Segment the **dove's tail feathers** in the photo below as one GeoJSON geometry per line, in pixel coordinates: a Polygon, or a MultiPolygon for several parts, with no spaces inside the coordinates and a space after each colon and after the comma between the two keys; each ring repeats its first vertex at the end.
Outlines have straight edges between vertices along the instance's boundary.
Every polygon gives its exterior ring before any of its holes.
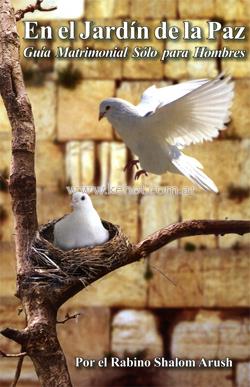
{"type": "Polygon", "coordinates": [[[201,170],[203,167],[200,163],[199,161],[194,158],[187,156],[182,153],[178,157],[171,160],[173,164],[178,170],[179,172],[188,178],[195,184],[196,184],[206,191],[211,191],[215,193],[218,193],[218,189],[213,181],[201,170]]]}

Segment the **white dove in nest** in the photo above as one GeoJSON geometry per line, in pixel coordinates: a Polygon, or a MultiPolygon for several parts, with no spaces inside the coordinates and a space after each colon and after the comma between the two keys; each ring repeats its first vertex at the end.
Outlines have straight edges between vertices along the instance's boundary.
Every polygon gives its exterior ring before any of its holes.
{"type": "Polygon", "coordinates": [[[127,101],[117,98],[110,98],[101,102],[99,112],[99,119],[106,117],[117,131],[123,140],[133,153],[138,156],[138,160],[133,160],[125,166],[125,170],[131,168],[139,162],[143,169],[136,173],[135,178],[139,179],[140,175],[149,172],[160,175],[168,171],[174,173],[184,175],[202,188],[208,191],[218,192],[218,189],[212,180],[203,172],[201,163],[197,160],[184,154],[181,150],[186,146],[212,139],[218,136],[219,130],[223,130],[230,117],[230,109],[234,93],[234,84],[229,77],[219,76],[213,80],[194,80],[161,88],[149,87],[142,95],[140,103],[136,106],[127,101]]]}
{"type": "Polygon", "coordinates": [[[73,210],[71,214],[67,215],[57,222],[54,227],[54,245],[63,250],[68,250],[86,247],[91,247],[102,244],[109,240],[109,233],[107,229],[105,229],[97,212],[94,208],[91,200],[88,194],[79,192],[77,192],[72,195],[72,201],[71,203],[73,210]]]}

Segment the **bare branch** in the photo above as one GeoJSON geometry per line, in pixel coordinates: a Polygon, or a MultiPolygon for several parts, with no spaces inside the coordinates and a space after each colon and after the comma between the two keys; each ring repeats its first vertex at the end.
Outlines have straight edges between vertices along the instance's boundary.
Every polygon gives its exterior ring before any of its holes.
{"type": "Polygon", "coordinates": [[[12,357],[16,358],[19,357],[23,357],[27,355],[27,352],[23,352],[16,354],[9,354],[4,352],[0,350],[0,356],[5,357],[9,357],[14,358],[12,357]]]}
{"type": "Polygon", "coordinates": [[[65,316],[65,319],[61,321],[57,321],[56,320],[57,324],[64,324],[68,321],[72,319],[76,319],[77,317],[81,315],[81,313],[77,313],[73,315],[69,315],[68,312],[65,316]]]}
{"type": "Polygon", "coordinates": [[[248,233],[250,233],[250,221],[226,220],[219,221],[213,220],[192,220],[173,224],[161,229],[144,239],[144,240],[133,246],[132,253],[126,255],[124,259],[113,259],[112,264],[108,267],[104,265],[97,275],[84,283],[77,279],[68,285],[70,286],[61,289],[57,295],[56,305],[59,307],[61,305],[76,294],[81,290],[95,281],[118,268],[137,261],[148,256],[150,254],[171,242],[174,240],[189,236],[202,235],[222,235],[234,233],[241,235],[248,233]]]}
{"type": "Polygon", "coordinates": [[[25,15],[27,13],[32,13],[36,11],[37,10],[43,12],[47,12],[52,11],[57,9],[57,6],[45,8],[42,7],[43,0],[37,0],[35,5],[28,5],[25,9],[16,11],[15,14],[16,21],[18,21],[22,19],[25,15]]]}
{"type": "Polygon", "coordinates": [[[12,340],[22,345],[27,341],[27,333],[22,331],[17,330],[12,328],[5,328],[0,332],[3,336],[12,340]]]}
{"type": "Polygon", "coordinates": [[[228,220],[191,220],[173,224],[154,233],[148,237],[144,240],[138,243],[135,247],[135,258],[138,259],[145,257],[151,253],[159,249],[165,245],[175,240],[183,237],[199,235],[222,235],[229,234],[233,233],[241,235],[245,234],[250,232],[250,221],[228,220]]]}
{"type": "Polygon", "coordinates": [[[16,370],[13,382],[12,381],[11,387],[16,387],[17,384],[20,377],[22,367],[23,363],[24,357],[23,355],[22,357],[20,357],[18,361],[16,370]]]}

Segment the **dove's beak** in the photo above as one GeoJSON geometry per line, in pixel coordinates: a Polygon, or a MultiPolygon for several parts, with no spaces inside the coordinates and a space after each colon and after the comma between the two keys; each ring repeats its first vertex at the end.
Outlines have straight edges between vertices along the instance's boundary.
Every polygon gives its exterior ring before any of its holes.
{"type": "Polygon", "coordinates": [[[99,121],[104,117],[105,113],[104,112],[100,112],[99,115],[98,121],[99,121]]]}

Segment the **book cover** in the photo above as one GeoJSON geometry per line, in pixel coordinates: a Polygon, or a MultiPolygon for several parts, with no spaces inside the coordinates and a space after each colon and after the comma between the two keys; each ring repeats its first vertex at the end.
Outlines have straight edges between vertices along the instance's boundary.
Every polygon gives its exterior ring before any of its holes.
{"type": "Polygon", "coordinates": [[[0,87],[2,98],[0,102],[0,244],[1,251],[0,292],[0,352],[0,384],[7,387],[15,380],[18,386],[124,386],[205,387],[209,386],[246,387],[250,385],[250,268],[249,264],[250,168],[249,108],[250,94],[249,38],[250,4],[248,0],[105,0],[32,0],[1,0],[0,5],[0,87]],[[61,218],[82,210],[80,218],[61,218]]]}

